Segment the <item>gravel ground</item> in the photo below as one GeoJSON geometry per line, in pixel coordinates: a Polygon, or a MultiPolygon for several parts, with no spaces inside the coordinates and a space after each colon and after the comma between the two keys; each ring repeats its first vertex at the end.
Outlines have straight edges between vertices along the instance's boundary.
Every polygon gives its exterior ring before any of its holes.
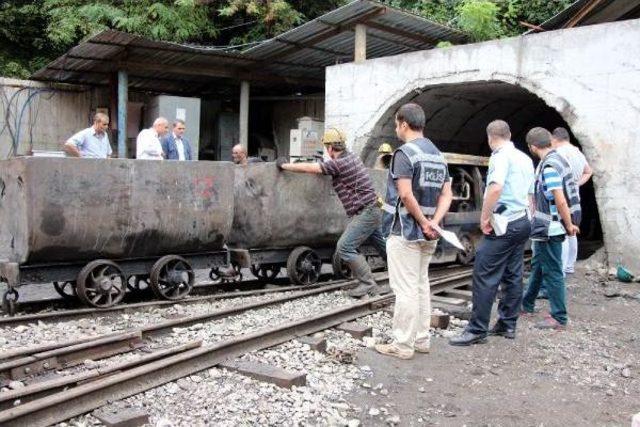
{"type": "MultiPolygon", "coordinates": [[[[606,277],[606,271],[597,271],[597,265],[580,263],[576,274],[568,279],[570,327],[564,332],[539,331],[533,328],[533,320],[520,320],[516,341],[492,336],[487,344],[463,348],[448,346],[447,338],[461,332],[467,321],[452,318],[449,330],[433,332],[432,353],[418,354],[409,362],[378,355],[371,347],[388,336],[392,317],[384,311],[358,320],[373,327],[373,338],[358,340],[338,330],[324,331],[330,348],[327,353],[319,353],[296,341],[245,355],[240,359],[256,361],[307,374],[307,386],[285,389],[218,368],[214,368],[120,401],[109,403],[107,409],[142,408],[149,414],[152,426],[313,425],[403,425],[478,426],[628,426],[632,415],[640,410],[640,336],[639,327],[640,285],[615,282],[606,277]]],[[[174,331],[172,336],[160,337],[150,345],[160,346],[198,338],[213,341],[264,326],[268,319],[289,319],[350,302],[343,294],[335,293],[244,315],[174,331]]],[[[87,415],[59,424],[65,426],[101,425],[93,415],[87,415]]],[[[548,302],[540,301],[544,312],[548,302]]]]}
{"type": "MultiPolygon", "coordinates": [[[[186,305],[176,304],[171,306],[151,307],[128,312],[113,312],[89,318],[81,318],[58,322],[43,322],[0,328],[0,351],[23,346],[76,339],[82,336],[111,333],[139,327],[150,324],[188,316],[203,314],[209,312],[269,300],[291,294],[294,292],[283,292],[275,295],[271,294],[211,301],[186,305]]],[[[245,326],[251,326],[251,321],[239,326],[232,321],[238,317],[247,317],[255,320],[254,325],[264,326],[272,319],[287,317],[288,313],[295,317],[304,314],[300,312],[300,307],[317,300],[321,308],[323,304],[346,304],[351,300],[344,292],[338,291],[305,298],[302,305],[299,300],[255,311],[250,315],[242,315],[207,323],[211,335],[190,333],[202,328],[202,324],[197,324],[187,328],[176,328],[173,335],[181,335],[191,338],[196,336],[206,340],[210,337],[222,338],[241,330],[245,326]]]]}
{"type": "MultiPolygon", "coordinates": [[[[366,425],[400,424],[405,425],[471,426],[630,426],[632,414],[640,412],[640,285],[636,283],[624,284],[611,280],[596,271],[596,265],[581,263],[576,274],[568,279],[568,309],[571,323],[565,332],[541,331],[533,328],[534,320],[520,319],[516,341],[491,336],[487,344],[461,348],[449,346],[444,336],[433,339],[431,354],[416,355],[413,360],[403,361],[383,356],[369,350],[359,353],[359,363],[368,363],[374,373],[371,383],[381,383],[388,392],[384,397],[366,388],[357,388],[347,399],[355,409],[347,415],[356,416],[366,425]]],[[[548,307],[547,301],[542,301],[540,319],[548,307]]],[[[453,331],[443,331],[445,336],[455,335],[453,331]]]]}

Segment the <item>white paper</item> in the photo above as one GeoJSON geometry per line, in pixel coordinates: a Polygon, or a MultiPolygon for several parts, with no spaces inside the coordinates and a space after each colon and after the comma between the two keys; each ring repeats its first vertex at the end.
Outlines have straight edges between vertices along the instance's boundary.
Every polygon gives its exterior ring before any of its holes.
{"type": "Polygon", "coordinates": [[[182,108],[177,108],[176,111],[176,119],[186,121],[186,109],[182,108]]]}
{"type": "Polygon", "coordinates": [[[450,231],[445,230],[435,224],[432,228],[437,232],[438,232],[443,239],[458,249],[465,250],[465,248],[458,238],[456,234],[450,231]]]}
{"type": "Polygon", "coordinates": [[[490,216],[490,223],[493,229],[496,236],[500,236],[506,233],[509,222],[508,218],[500,214],[495,213],[490,216]]]}

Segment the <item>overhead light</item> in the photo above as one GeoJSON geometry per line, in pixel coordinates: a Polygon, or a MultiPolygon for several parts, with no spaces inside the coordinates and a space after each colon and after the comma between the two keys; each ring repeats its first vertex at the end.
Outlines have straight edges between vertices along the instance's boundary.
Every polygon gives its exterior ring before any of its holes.
{"type": "Polygon", "coordinates": [[[296,92],[295,95],[298,96],[302,96],[302,93],[300,92],[296,92]]]}

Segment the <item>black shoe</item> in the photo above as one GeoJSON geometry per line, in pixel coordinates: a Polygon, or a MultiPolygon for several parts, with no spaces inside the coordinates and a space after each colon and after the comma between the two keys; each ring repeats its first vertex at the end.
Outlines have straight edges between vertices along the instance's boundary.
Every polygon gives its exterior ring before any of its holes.
{"type": "Polygon", "coordinates": [[[449,344],[455,346],[468,346],[472,344],[480,344],[486,342],[486,334],[476,334],[466,331],[464,331],[460,336],[454,337],[449,340],[449,344]]]}
{"type": "Polygon", "coordinates": [[[489,331],[489,335],[496,336],[503,336],[504,338],[511,339],[515,339],[516,334],[515,329],[509,329],[499,322],[494,325],[494,327],[489,331]]]}

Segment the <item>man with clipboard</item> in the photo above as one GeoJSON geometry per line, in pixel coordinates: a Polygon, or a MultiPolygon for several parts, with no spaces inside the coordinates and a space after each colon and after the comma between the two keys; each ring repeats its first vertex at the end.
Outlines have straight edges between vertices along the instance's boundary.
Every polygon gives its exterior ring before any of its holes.
{"type": "Polygon", "coordinates": [[[501,120],[495,120],[487,126],[488,143],[492,151],[487,178],[487,186],[484,197],[480,224],[484,237],[478,248],[474,264],[472,297],[473,311],[470,321],[463,333],[449,340],[450,345],[463,346],[485,342],[487,334],[515,338],[516,325],[522,301],[523,262],[524,248],[530,233],[530,221],[528,215],[529,197],[532,193],[534,180],[534,170],[531,158],[514,146],[508,124],[501,120]],[[499,318],[493,328],[489,331],[489,323],[491,311],[500,283],[504,283],[504,295],[499,304],[498,309],[499,318]]]}

